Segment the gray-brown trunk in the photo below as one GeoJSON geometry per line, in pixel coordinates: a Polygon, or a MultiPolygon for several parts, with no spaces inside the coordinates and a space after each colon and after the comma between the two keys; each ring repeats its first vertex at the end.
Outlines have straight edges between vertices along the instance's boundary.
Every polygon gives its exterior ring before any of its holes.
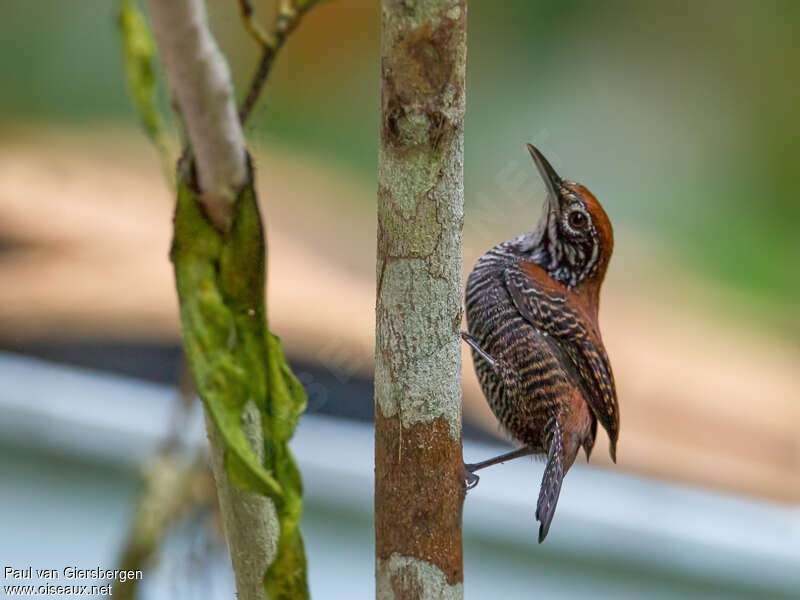
{"type": "Polygon", "coordinates": [[[379,167],[375,393],[376,415],[376,589],[378,599],[458,599],[463,597],[461,514],[465,492],[461,445],[461,359],[459,330],[461,321],[463,190],[463,125],[465,101],[466,0],[382,0],[382,77],[379,167]]]}

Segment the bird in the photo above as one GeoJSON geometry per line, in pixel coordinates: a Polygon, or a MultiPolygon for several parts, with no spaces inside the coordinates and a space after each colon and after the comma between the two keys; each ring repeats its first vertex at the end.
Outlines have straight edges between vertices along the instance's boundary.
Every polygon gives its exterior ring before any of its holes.
{"type": "Polygon", "coordinates": [[[479,480],[474,471],[532,453],[547,456],[535,515],[539,525],[539,544],[548,535],[565,475],[582,447],[588,460],[595,443],[598,420],[608,434],[610,456],[615,463],[619,429],[619,410],[614,377],[598,324],[599,294],[614,249],[613,228],[605,211],[593,194],[584,186],[561,178],[537,147],[526,144],[547,191],[543,214],[531,230],[493,247],[478,260],[468,278],[465,293],[467,331],[460,332],[464,341],[470,346],[475,370],[487,402],[501,425],[521,446],[516,450],[479,463],[465,464],[466,488],[473,488],[479,480]]]}

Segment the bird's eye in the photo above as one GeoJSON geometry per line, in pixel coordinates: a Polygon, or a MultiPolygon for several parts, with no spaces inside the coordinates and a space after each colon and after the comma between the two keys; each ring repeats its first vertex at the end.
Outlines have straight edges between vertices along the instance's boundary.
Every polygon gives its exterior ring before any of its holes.
{"type": "Polygon", "coordinates": [[[571,227],[576,230],[582,230],[586,226],[588,221],[586,216],[583,212],[578,210],[574,210],[569,214],[568,218],[568,222],[571,227]]]}

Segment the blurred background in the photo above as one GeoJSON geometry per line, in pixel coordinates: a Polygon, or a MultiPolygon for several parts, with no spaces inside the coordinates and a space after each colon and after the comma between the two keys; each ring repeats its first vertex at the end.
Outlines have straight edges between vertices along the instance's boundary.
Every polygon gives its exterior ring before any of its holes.
{"type": "MultiPolygon", "coordinates": [[[[570,472],[548,542],[538,547],[533,512],[542,464],[523,461],[487,472],[465,508],[465,587],[468,599],[507,589],[510,597],[559,594],[565,597],[800,597],[800,338],[799,133],[800,3],[792,1],[613,2],[513,0],[501,3],[471,2],[469,9],[466,141],[465,275],[484,250],[533,226],[545,195],[523,143],[537,144],[564,177],[584,183],[601,200],[615,227],[615,251],[601,300],[600,323],[617,380],[622,417],[618,465],[610,464],[602,437],[590,465],[570,472]]],[[[168,258],[173,200],[155,151],[143,135],[125,85],[115,2],[88,0],[43,3],[5,0],[0,9],[0,422],[0,564],[53,568],[76,564],[115,568],[170,435],[178,438],[187,465],[203,450],[202,427],[177,390],[183,374],[175,293],[168,258]]],[[[303,418],[295,444],[309,491],[306,521],[312,590],[317,597],[368,598],[373,594],[371,513],[375,202],[379,91],[379,6],[363,0],[331,0],[312,10],[283,50],[247,131],[254,150],[258,186],[269,232],[269,319],[309,395],[309,415],[303,418]]],[[[169,520],[162,552],[147,556],[143,597],[210,597],[233,590],[208,486],[198,474],[197,490],[169,520]]],[[[235,0],[208,3],[214,32],[229,59],[240,96],[258,60],[258,49],[241,27],[235,0]]],[[[507,443],[486,406],[464,351],[465,459],[477,461],[507,443]]],[[[275,13],[271,2],[255,1],[256,15],[267,24],[275,13]]]]}

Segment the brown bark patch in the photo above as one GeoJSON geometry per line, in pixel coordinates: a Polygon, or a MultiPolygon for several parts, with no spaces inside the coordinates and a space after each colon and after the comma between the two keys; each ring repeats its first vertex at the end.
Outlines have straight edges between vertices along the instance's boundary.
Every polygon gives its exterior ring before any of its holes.
{"type": "MultiPolygon", "coordinates": [[[[381,414],[380,406],[376,406],[376,485],[375,489],[376,521],[376,553],[378,558],[388,560],[393,553],[424,560],[438,567],[451,585],[463,581],[463,564],[461,522],[465,490],[461,443],[450,436],[450,428],[446,419],[438,418],[429,423],[417,423],[408,428],[403,428],[398,417],[386,418],[381,414]]],[[[408,582],[394,581],[393,584],[408,589],[408,582]]]]}
{"type": "Polygon", "coordinates": [[[396,147],[401,148],[432,142],[434,147],[438,146],[448,126],[448,120],[445,115],[451,105],[459,102],[463,91],[463,74],[459,68],[464,59],[460,50],[464,43],[466,32],[466,9],[459,10],[459,18],[450,18],[443,11],[436,18],[410,30],[401,30],[392,41],[394,48],[390,54],[384,56],[382,64],[382,114],[384,118],[381,129],[382,139],[396,147]],[[449,96],[446,92],[448,86],[453,86],[449,96]],[[427,138],[420,133],[427,129],[427,138]]]}
{"type": "Polygon", "coordinates": [[[441,93],[446,85],[451,79],[454,66],[454,52],[448,47],[459,22],[444,18],[439,20],[438,26],[433,30],[429,22],[399,39],[401,52],[406,60],[401,64],[407,67],[408,71],[404,79],[409,83],[413,83],[417,86],[408,91],[424,95],[441,93]]]}

